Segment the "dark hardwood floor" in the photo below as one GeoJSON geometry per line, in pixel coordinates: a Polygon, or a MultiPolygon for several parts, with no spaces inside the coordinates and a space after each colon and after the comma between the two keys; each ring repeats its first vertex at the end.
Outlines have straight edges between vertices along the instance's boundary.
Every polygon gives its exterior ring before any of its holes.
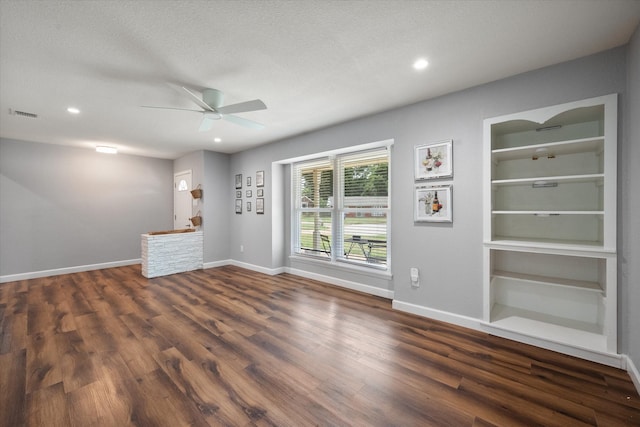
{"type": "Polygon", "coordinates": [[[388,300],[352,292],[288,274],[269,276],[234,267],[217,268],[146,280],[141,276],[139,265],[1,284],[0,289],[0,426],[218,426],[517,426],[640,425],[640,401],[627,372],[392,310],[388,300]]]}

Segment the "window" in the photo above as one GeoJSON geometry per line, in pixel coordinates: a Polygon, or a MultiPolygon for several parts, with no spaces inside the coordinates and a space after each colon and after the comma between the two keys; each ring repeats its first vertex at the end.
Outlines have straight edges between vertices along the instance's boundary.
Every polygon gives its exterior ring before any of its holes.
{"type": "Polygon", "coordinates": [[[293,164],[292,177],[293,199],[292,226],[292,253],[299,255],[314,256],[334,262],[349,263],[376,268],[387,269],[390,260],[388,248],[390,243],[389,226],[389,148],[386,146],[375,149],[341,154],[293,164]]]}

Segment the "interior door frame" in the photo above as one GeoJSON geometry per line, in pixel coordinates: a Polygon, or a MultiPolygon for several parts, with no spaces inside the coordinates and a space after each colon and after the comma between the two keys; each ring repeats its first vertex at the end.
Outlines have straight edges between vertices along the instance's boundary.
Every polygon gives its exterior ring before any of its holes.
{"type": "MultiPolygon", "coordinates": [[[[188,181],[188,185],[187,192],[191,190],[192,188],[193,173],[191,169],[180,171],[174,173],[174,178],[173,182],[174,186],[173,193],[173,199],[174,221],[173,225],[174,229],[179,229],[187,227],[191,228],[192,226],[187,217],[187,224],[178,224],[177,214],[178,212],[177,206],[178,207],[179,192],[177,186],[177,180],[179,176],[184,175],[189,177],[188,181]]],[[[186,203],[188,203],[188,209],[185,209],[185,211],[191,213],[192,209],[190,193],[188,193],[189,197],[186,203]]]]}

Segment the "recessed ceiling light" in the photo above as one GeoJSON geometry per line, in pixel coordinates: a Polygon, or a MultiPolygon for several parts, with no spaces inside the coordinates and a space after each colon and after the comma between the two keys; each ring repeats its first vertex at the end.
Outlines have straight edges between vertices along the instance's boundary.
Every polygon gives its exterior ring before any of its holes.
{"type": "Polygon", "coordinates": [[[68,107],[67,110],[69,113],[74,114],[79,114],[80,112],[81,111],[77,108],[73,107],[68,107]]]}
{"type": "Polygon", "coordinates": [[[100,153],[113,154],[117,154],[118,151],[117,148],[108,146],[97,146],[96,149],[96,151],[100,153]]]}
{"type": "Polygon", "coordinates": [[[422,70],[426,69],[429,64],[427,60],[424,58],[420,58],[416,60],[413,65],[413,68],[417,70],[422,70]]]}
{"type": "Polygon", "coordinates": [[[215,143],[219,143],[223,140],[221,138],[217,137],[215,137],[214,140],[215,143]]]}

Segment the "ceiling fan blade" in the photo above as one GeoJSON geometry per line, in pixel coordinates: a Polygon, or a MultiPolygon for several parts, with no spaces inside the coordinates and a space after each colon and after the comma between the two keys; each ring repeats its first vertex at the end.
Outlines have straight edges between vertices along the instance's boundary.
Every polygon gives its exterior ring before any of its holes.
{"type": "Polygon", "coordinates": [[[262,110],[267,108],[263,101],[257,99],[249,101],[223,106],[216,109],[217,112],[224,114],[232,114],[236,113],[253,111],[262,110]]]}
{"type": "Polygon", "coordinates": [[[189,90],[185,87],[181,87],[190,97],[192,101],[205,110],[210,111],[215,111],[212,107],[207,104],[195,94],[189,90]]]}
{"type": "Polygon", "coordinates": [[[188,109],[181,108],[167,107],[153,106],[149,106],[143,105],[142,108],[162,109],[172,110],[185,111],[189,111],[202,113],[202,110],[188,109]]]}
{"type": "Polygon", "coordinates": [[[210,130],[213,126],[214,119],[208,115],[204,114],[199,129],[200,132],[205,132],[210,130]]]}
{"type": "Polygon", "coordinates": [[[265,127],[263,124],[237,116],[231,115],[223,115],[222,118],[233,123],[249,128],[256,129],[262,129],[265,127]]]}

